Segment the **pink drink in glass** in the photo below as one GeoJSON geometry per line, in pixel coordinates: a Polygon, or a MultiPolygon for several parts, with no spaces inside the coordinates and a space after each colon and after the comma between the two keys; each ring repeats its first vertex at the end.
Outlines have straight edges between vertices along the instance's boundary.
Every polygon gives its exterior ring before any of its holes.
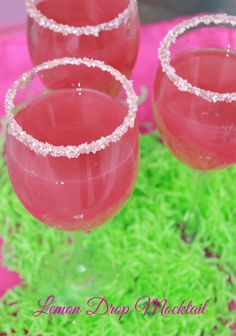
{"type": "MultiPolygon", "coordinates": [[[[70,57],[86,57],[101,60],[117,69],[123,74],[129,77],[135,63],[137,55],[139,43],[139,22],[137,11],[129,14],[128,21],[123,23],[117,28],[106,31],[100,31],[99,36],[87,35],[83,35],[77,36],[76,34],[64,35],[45,28],[40,26],[36,21],[29,17],[28,22],[28,42],[30,54],[34,64],[36,65],[55,58],[70,57]]],[[[45,16],[61,24],[77,27],[90,26],[94,26],[108,22],[114,19],[127,8],[129,4],[128,0],[109,1],[105,0],[42,0],[37,5],[37,9],[45,16]]],[[[45,77],[44,81],[48,87],[58,88],[76,86],[79,80],[83,83],[83,87],[88,86],[94,89],[102,90],[111,94],[115,94],[119,88],[119,85],[105,73],[101,74],[95,69],[87,71],[84,68],[84,73],[80,70],[71,69],[68,67],[54,69],[50,76],[45,77]]]]}
{"type": "MultiPolygon", "coordinates": [[[[195,95],[180,91],[169,79],[163,71],[159,69],[157,74],[154,91],[154,111],[162,138],[175,156],[182,162],[195,169],[205,171],[224,167],[236,163],[236,102],[221,102],[211,103],[195,95]]],[[[222,49],[199,49],[189,52],[185,52],[176,56],[172,59],[171,64],[175,69],[177,74],[195,86],[203,89],[221,93],[236,91],[236,54],[222,49]]]]}
{"type": "MultiPolygon", "coordinates": [[[[77,159],[70,159],[66,157],[60,157],[56,158],[51,156],[44,157],[36,154],[10,135],[7,135],[7,164],[11,181],[17,195],[27,210],[40,221],[48,225],[64,230],[88,231],[112,218],[124,204],[132,191],[136,175],[138,162],[138,149],[137,130],[134,126],[118,141],[110,144],[107,148],[94,154],[93,153],[80,155],[77,159]]],[[[21,109],[15,117],[20,126],[28,133],[38,140],[58,146],[76,145],[93,141],[110,134],[122,123],[127,114],[128,106],[103,93],[88,89],[74,90],[69,88],[43,94],[21,109]]]]}

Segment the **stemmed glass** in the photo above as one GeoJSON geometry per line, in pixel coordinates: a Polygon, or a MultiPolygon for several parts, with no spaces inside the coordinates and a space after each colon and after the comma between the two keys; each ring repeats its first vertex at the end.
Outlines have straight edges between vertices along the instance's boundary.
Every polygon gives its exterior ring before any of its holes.
{"type": "Polygon", "coordinates": [[[161,66],[157,73],[154,89],[154,112],[159,130],[164,141],[173,154],[182,162],[195,170],[195,197],[193,201],[193,208],[190,212],[198,211],[199,202],[202,201],[204,181],[205,172],[227,167],[236,163],[236,52],[236,28],[236,17],[222,14],[198,16],[187,20],[170,30],[162,42],[159,51],[159,55],[161,66]]]}
{"type": "MultiPolygon", "coordinates": [[[[86,57],[101,60],[117,69],[128,78],[134,66],[136,60],[139,44],[139,21],[136,0],[119,0],[115,1],[99,0],[39,0],[25,0],[26,7],[28,15],[28,45],[30,54],[34,65],[40,64],[46,61],[64,57],[86,57]]],[[[78,81],[78,76],[83,78],[89,83],[93,82],[93,86],[110,94],[116,94],[120,87],[110,76],[110,82],[106,81],[106,88],[104,85],[103,77],[107,77],[106,73],[99,74],[96,70],[88,72],[85,67],[83,70],[71,72],[66,66],[62,69],[57,69],[44,78],[45,83],[50,87],[55,83],[54,76],[61,79],[56,81],[58,87],[68,85],[75,85],[78,81]]]]}
{"type": "MultiPolygon", "coordinates": [[[[136,123],[137,97],[129,80],[117,70],[100,61],[83,58],[64,58],[47,62],[34,68],[20,77],[13,85],[7,94],[5,103],[7,127],[6,142],[6,161],[10,179],[15,192],[26,209],[37,219],[43,223],[61,230],[87,232],[108,221],[124,206],[133,188],[137,172],[139,151],[137,127],[136,123]],[[86,85],[82,82],[75,89],[66,87],[50,91],[41,79],[57,68],[69,67],[71,71],[77,71],[81,68],[87,67],[88,71],[96,68],[100,73],[105,72],[122,86],[124,92],[115,98],[86,85]],[[123,98],[125,93],[127,97],[125,102],[123,98]]],[[[78,249],[80,237],[75,232],[74,237],[75,254],[69,258],[68,265],[72,270],[67,272],[68,276],[75,278],[74,265],[83,264],[83,274],[76,274],[76,282],[81,275],[85,284],[90,275],[85,272],[87,265],[84,265],[85,258],[78,249]]],[[[99,273],[100,282],[106,274],[106,270],[99,268],[98,258],[93,258],[93,273],[99,273]]],[[[80,286],[66,283],[68,290],[73,297],[84,289],[80,286]]],[[[61,255],[61,264],[66,255],[61,255]]],[[[53,265],[54,269],[60,265],[53,265]]],[[[86,260],[91,256],[87,255],[86,260]]]]}

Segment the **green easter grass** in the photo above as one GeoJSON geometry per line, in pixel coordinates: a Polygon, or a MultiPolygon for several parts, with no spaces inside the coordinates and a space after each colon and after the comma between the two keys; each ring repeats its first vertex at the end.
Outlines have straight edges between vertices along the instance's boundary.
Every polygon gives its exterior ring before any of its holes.
{"type": "Polygon", "coordinates": [[[11,329],[15,330],[17,336],[23,336],[26,328],[31,336],[41,335],[46,336],[62,335],[91,336],[192,336],[231,335],[230,327],[236,320],[236,313],[228,311],[229,300],[236,299],[236,166],[209,174],[204,191],[200,197],[200,215],[190,221],[186,230],[183,229],[187,221],[189,204],[193,194],[193,180],[191,170],[179,163],[157,139],[157,134],[141,137],[141,162],[139,174],[134,192],[128,203],[115,219],[88,235],[80,234],[81,244],[92,244],[95,250],[104,252],[109,256],[115,270],[114,275],[115,279],[108,293],[100,293],[107,296],[108,301],[116,305],[130,305],[143,295],[148,295],[162,299],[166,297],[171,305],[180,304],[183,299],[199,304],[207,299],[211,300],[206,316],[178,315],[161,317],[159,313],[154,316],[148,315],[144,317],[133,310],[120,321],[113,315],[89,317],[83,315],[75,316],[55,316],[52,321],[45,315],[36,319],[32,317],[32,312],[37,309],[38,294],[33,289],[50,286],[57,292],[59,285],[66,277],[62,270],[61,275],[44,273],[43,263],[46,259],[49,265],[60,264],[59,252],[65,245],[69,253],[72,246],[65,243],[71,234],[60,232],[42,225],[33,219],[23,208],[11,189],[4,163],[0,162],[0,234],[5,238],[4,251],[4,263],[12,270],[19,271],[27,286],[19,286],[6,294],[0,305],[0,330],[11,335],[11,329]],[[11,301],[18,303],[10,306],[11,301]],[[182,239],[184,230],[186,237],[182,239]],[[12,315],[17,310],[17,316],[12,315]],[[204,256],[208,250],[208,257],[204,256]]]}

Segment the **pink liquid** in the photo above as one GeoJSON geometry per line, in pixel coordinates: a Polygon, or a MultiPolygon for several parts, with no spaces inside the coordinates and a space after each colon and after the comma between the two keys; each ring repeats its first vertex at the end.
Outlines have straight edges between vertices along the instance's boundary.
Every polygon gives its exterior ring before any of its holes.
{"type": "MultiPolygon", "coordinates": [[[[173,153],[179,160],[193,168],[205,171],[224,167],[236,163],[236,103],[211,103],[192,94],[180,92],[160,69],[157,74],[154,91],[154,112],[156,116],[159,130],[164,141],[173,153]]],[[[236,92],[236,54],[228,53],[222,49],[203,49],[181,54],[172,60],[172,64],[176,70],[177,74],[186,79],[195,86],[208,90],[221,93],[226,92],[236,92]]]]}
{"type": "MultiPolygon", "coordinates": [[[[41,27],[29,17],[28,24],[28,41],[30,53],[34,64],[40,64],[51,59],[66,57],[86,57],[101,60],[117,69],[126,76],[129,77],[135,63],[137,55],[139,43],[139,24],[137,13],[130,14],[128,23],[122,25],[117,29],[101,32],[99,37],[82,35],[82,36],[71,35],[65,36],[41,27]]],[[[56,22],[73,26],[97,25],[111,20],[126,9],[128,4],[128,0],[109,1],[105,0],[42,0],[37,6],[40,11],[47,17],[55,20],[56,22]]],[[[80,81],[83,87],[87,87],[102,90],[106,92],[113,93],[117,92],[119,86],[110,75],[95,69],[87,71],[85,67],[81,73],[81,68],[76,67],[72,68],[68,66],[60,69],[53,69],[49,75],[45,74],[44,82],[50,87],[57,88],[72,87],[80,81]]]]}
{"type": "MultiPolygon", "coordinates": [[[[138,160],[138,149],[137,130],[135,126],[125,134],[122,139],[96,154],[82,155],[77,159],[43,157],[31,151],[11,136],[7,135],[7,166],[12,184],[17,195],[27,210],[40,221],[48,225],[64,230],[77,230],[86,231],[102,224],[114,216],[127,200],[133,188],[137,170],[138,160]]],[[[114,99],[102,93],[86,89],[82,90],[81,97],[76,90],[66,89],[43,95],[36,99],[17,114],[16,119],[23,129],[39,140],[56,145],[78,145],[85,142],[90,142],[104,136],[108,135],[122,123],[127,113],[127,107],[114,99]]]]}

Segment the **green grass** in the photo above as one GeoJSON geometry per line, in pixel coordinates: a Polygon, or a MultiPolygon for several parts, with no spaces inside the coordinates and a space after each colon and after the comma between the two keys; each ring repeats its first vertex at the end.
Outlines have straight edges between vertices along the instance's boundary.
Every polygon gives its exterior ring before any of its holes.
{"type": "MultiPolygon", "coordinates": [[[[0,165],[0,231],[5,240],[4,249],[4,262],[12,270],[19,271],[27,286],[20,286],[4,295],[5,304],[0,304],[0,330],[10,333],[13,328],[17,335],[24,335],[24,329],[28,329],[30,336],[43,335],[120,336],[207,336],[216,335],[223,336],[232,334],[229,328],[236,320],[236,312],[229,312],[228,302],[236,297],[236,166],[209,174],[204,191],[199,198],[200,215],[187,220],[193,192],[192,172],[172,157],[165,147],[158,142],[156,134],[141,138],[141,165],[135,190],[127,205],[114,220],[88,235],[80,234],[80,241],[83,246],[92,246],[102,261],[104,255],[109,256],[114,280],[109,291],[98,295],[107,295],[108,302],[118,305],[131,305],[144,294],[161,299],[167,298],[171,305],[179,304],[184,299],[198,304],[210,298],[209,310],[205,316],[176,315],[161,317],[160,314],[143,316],[133,310],[120,321],[113,315],[88,317],[83,314],[76,317],[67,316],[55,316],[52,321],[45,315],[36,319],[32,317],[32,312],[37,309],[37,302],[41,293],[52,290],[58,298],[61,293],[61,283],[69,277],[62,259],[63,252],[72,253],[73,246],[66,243],[71,234],[57,231],[42,225],[32,218],[23,208],[12,191],[3,161],[0,165]],[[184,231],[189,242],[185,242],[181,237],[184,231]],[[206,258],[205,253],[206,249],[214,256],[206,258]],[[9,302],[18,302],[10,307],[9,302]],[[12,316],[13,311],[17,311],[17,316],[12,316]]],[[[79,305],[81,298],[76,298],[79,305]]]]}

